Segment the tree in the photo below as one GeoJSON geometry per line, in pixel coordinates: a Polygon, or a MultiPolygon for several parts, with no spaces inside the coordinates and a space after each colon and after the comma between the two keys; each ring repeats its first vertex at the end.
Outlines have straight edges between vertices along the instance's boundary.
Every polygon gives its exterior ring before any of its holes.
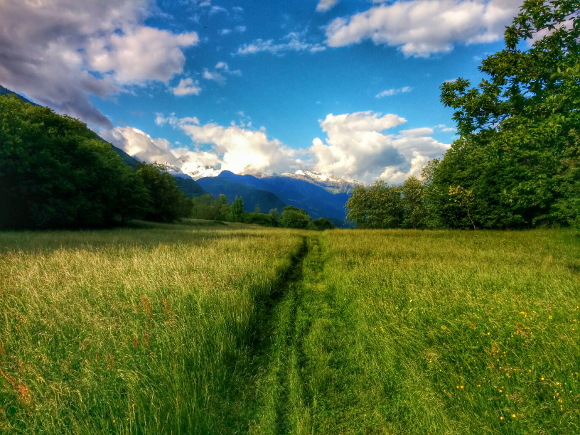
{"type": "Polygon", "coordinates": [[[114,151],[110,145],[102,140],[83,123],[70,117],[57,115],[49,109],[23,101],[14,95],[0,98],[0,228],[77,228],[110,225],[119,217],[124,218],[139,217],[148,205],[148,195],[142,183],[134,175],[132,171],[114,151]]]}
{"type": "Polygon", "coordinates": [[[278,209],[274,208],[275,209],[271,209],[268,214],[270,215],[275,222],[277,222],[279,221],[280,215],[278,211],[278,209]]]}
{"type": "Polygon", "coordinates": [[[424,187],[421,181],[414,177],[409,177],[404,183],[401,190],[402,196],[401,204],[403,209],[403,225],[415,229],[420,226],[424,225],[427,217],[427,213],[425,205],[425,198],[424,187]]]}
{"type": "Polygon", "coordinates": [[[229,220],[230,212],[230,206],[226,196],[224,194],[220,194],[218,199],[219,219],[219,220],[224,221],[225,221],[229,220]]]}
{"type": "Polygon", "coordinates": [[[486,58],[479,69],[488,75],[476,88],[470,88],[470,81],[460,78],[442,85],[441,101],[447,106],[457,109],[454,115],[461,138],[455,142],[433,174],[432,185],[442,187],[461,186],[475,196],[472,217],[475,222],[489,228],[546,225],[568,225],[578,222],[580,214],[580,84],[580,21],[580,0],[526,0],[512,25],[505,30],[505,49],[486,58]],[[533,44],[527,49],[528,40],[533,44]]]}
{"type": "Polygon", "coordinates": [[[142,180],[149,193],[151,199],[146,213],[145,218],[149,220],[163,222],[172,222],[184,217],[189,217],[193,211],[193,207],[190,200],[178,189],[177,184],[173,176],[166,172],[166,168],[162,165],[154,163],[150,164],[142,163],[138,165],[137,174],[142,180]]]}
{"type": "Polygon", "coordinates": [[[243,198],[236,196],[235,199],[230,207],[229,214],[229,220],[233,222],[244,222],[244,213],[243,198]]]}
{"type": "Polygon", "coordinates": [[[297,208],[293,206],[288,206],[283,209],[281,214],[279,222],[281,227],[289,228],[306,229],[311,220],[310,216],[308,214],[305,210],[297,208]]]}
{"type": "Polygon", "coordinates": [[[402,188],[399,186],[391,186],[382,181],[377,181],[372,186],[366,187],[360,184],[354,188],[350,197],[346,204],[347,214],[347,219],[353,222],[360,228],[398,228],[401,223],[403,214],[401,196],[402,188]]]}
{"type": "Polygon", "coordinates": [[[313,226],[313,229],[320,231],[328,230],[330,229],[334,229],[335,225],[328,219],[323,217],[312,220],[311,222],[313,226]]]}
{"type": "Polygon", "coordinates": [[[270,214],[256,213],[244,213],[244,223],[252,224],[256,224],[264,226],[274,227],[279,226],[277,222],[270,214]]]}
{"type": "Polygon", "coordinates": [[[220,210],[218,201],[210,194],[206,194],[198,197],[195,197],[192,199],[193,209],[191,216],[196,219],[215,220],[220,220],[220,210]]]}
{"type": "Polygon", "coordinates": [[[468,190],[460,186],[454,187],[449,185],[449,195],[452,199],[466,214],[474,230],[476,230],[475,224],[471,216],[471,211],[473,208],[474,202],[474,198],[472,190],[468,190]]]}

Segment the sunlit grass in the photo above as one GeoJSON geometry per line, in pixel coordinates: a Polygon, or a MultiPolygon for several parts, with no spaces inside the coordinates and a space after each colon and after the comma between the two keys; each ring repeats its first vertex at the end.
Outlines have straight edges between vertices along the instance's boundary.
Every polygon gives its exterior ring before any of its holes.
{"type": "MultiPolygon", "coordinates": [[[[328,238],[330,257],[325,270],[326,284],[337,301],[347,306],[350,349],[343,361],[359,372],[350,388],[358,390],[358,399],[351,404],[350,415],[355,412],[359,427],[335,420],[342,433],[381,429],[386,433],[458,433],[580,433],[580,274],[580,239],[576,231],[497,232],[448,232],[356,231],[352,232],[332,232],[328,238]]],[[[349,412],[348,407],[335,404],[337,414],[349,412]]]]}
{"type": "Polygon", "coordinates": [[[110,432],[169,433],[222,432],[239,424],[247,428],[247,421],[240,422],[228,409],[229,403],[240,401],[233,378],[246,375],[243,364],[248,357],[243,344],[256,312],[256,302],[268,295],[300,246],[301,238],[291,232],[254,230],[193,230],[186,226],[157,226],[153,229],[133,229],[86,232],[0,233],[0,369],[0,430],[15,433],[99,433],[110,432]]]}
{"type": "Polygon", "coordinates": [[[0,433],[151,433],[355,434],[362,433],[409,434],[580,434],[580,239],[578,231],[546,230],[529,232],[336,230],[318,233],[196,222],[185,225],[137,224],[135,228],[103,231],[0,233],[0,433]]]}

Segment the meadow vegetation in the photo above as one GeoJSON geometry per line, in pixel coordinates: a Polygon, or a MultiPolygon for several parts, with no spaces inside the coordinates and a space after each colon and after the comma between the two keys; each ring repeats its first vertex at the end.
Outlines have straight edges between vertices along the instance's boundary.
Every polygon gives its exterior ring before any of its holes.
{"type": "Polygon", "coordinates": [[[141,224],[134,228],[96,231],[0,233],[0,430],[7,433],[166,433],[343,434],[356,433],[415,434],[548,433],[577,434],[580,430],[580,293],[580,233],[575,230],[538,230],[527,232],[359,230],[334,230],[321,233],[279,229],[262,229],[241,224],[209,225],[191,220],[187,225],[141,224]]]}

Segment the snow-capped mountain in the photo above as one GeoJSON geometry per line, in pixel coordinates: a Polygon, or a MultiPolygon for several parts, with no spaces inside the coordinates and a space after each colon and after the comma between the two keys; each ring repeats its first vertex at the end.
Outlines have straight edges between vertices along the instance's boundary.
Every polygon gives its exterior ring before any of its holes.
{"type": "Polygon", "coordinates": [[[195,180],[202,178],[209,177],[217,177],[223,170],[211,167],[199,166],[189,163],[187,163],[182,166],[181,170],[182,172],[195,180]]]}
{"type": "Polygon", "coordinates": [[[305,171],[299,170],[294,173],[284,173],[282,176],[303,180],[317,185],[334,194],[339,193],[350,193],[356,185],[362,183],[351,182],[327,173],[321,173],[313,171],[305,171]]]}

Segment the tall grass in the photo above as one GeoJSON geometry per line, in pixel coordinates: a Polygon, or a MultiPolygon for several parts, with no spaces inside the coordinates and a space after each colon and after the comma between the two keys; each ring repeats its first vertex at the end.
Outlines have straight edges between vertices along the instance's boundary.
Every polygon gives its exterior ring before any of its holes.
{"type": "Polygon", "coordinates": [[[517,434],[578,434],[580,430],[580,238],[576,231],[493,232],[334,231],[326,239],[329,258],[324,270],[326,291],[331,297],[334,325],[342,325],[341,334],[331,328],[326,332],[307,333],[305,341],[313,343],[307,361],[330,361],[310,374],[312,412],[319,414],[311,427],[315,433],[472,434],[496,433],[517,434]],[[326,384],[319,382],[326,372],[326,384]]]}
{"type": "Polygon", "coordinates": [[[247,429],[248,423],[242,389],[252,358],[247,345],[260,300],[266,298],[284,274],[301,244],[301,238],[294,233],[281,231],[215,229],[193,229],[187,226],[158,225],[154,228],[85,232],[0,233],[0,432],[65,434],[70,433],[219,433],[247,429]]]}
{"type": "Polygon", "coordinates": [[[0,245],[0,433],[99,433],[176,434],[180,433],[327,434],[580,434],[580,233],[573,231],[492,232],[335,230],[322,233],[226,226],[207,228],[194,222],[180,226],[170,225],[92,232],[1,233],[0,245]]]}

